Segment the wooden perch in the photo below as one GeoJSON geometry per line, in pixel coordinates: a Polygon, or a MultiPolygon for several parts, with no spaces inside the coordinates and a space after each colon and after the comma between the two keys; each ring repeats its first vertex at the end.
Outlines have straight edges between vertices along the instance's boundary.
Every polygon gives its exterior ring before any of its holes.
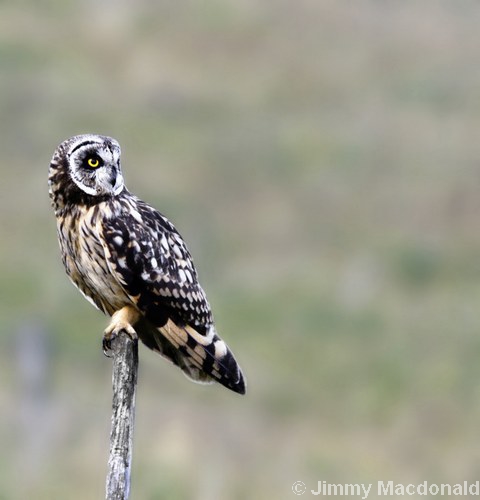
{"type": "Polygon", "coordinates": [[[112,424],[110,438],[110,451],[108,463],[108,470],[106,484],[106,500],[125,500],[129,497],[133,439],[135,404],[135,393],[137,381],[138,363],[138,341],[133,339],[123,330],[119,335],[112,339],[111,346],[113,357],[113,366],[112,385],[113,389],[112,424]]]}

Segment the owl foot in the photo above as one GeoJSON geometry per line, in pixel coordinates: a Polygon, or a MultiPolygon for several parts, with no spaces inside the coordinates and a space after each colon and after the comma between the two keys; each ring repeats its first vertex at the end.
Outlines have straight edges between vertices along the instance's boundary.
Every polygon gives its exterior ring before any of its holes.
{"type": "Polygon", "coordinates": [[[108,357],[112,357],[112,350],[111,341],[115,338],[123,331],[133,340],[137,340],[138,338],[137,334],[131,323],[135,323],[139,316],[139,313],[134,308],[127,306],[118,311],[113,314],[112,319],[108,327],[105,329],[102,341],[103,353],[108,357]]]}

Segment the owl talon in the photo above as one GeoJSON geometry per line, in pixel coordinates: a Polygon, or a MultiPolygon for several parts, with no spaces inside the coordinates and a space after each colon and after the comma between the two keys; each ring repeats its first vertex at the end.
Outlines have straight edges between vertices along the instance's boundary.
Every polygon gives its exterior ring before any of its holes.
{"type": "Polygon", "coordinates": [[[108,338],[105,334],[102,340],[102,346],[103,352],[106,357],[111,358],[113,357],[111,343],[112,338],[108,338]]]}
{"type": "Polygon", "coordinates": [[[117,327],[111,330],[107,329],[104,334],[102,341],[102,346],[104,355],[109,358],[113,357],[112,348],[112,341],[122,332],[124,332],[134,341],[138,339],[138,337],[134,329],[130,325],[126,325],[118,328],[117,327]]]}
{"type": "Polygon", "coordinates": [[[121,332],[125,332],[133,341],[138,339],[137,333],[127,319],[131,319],[124,315],[129,311],[128,307],[123,309],[115,313],[110,324],[106,329],[102,341],[102,346],[105,357],[113,357],[112,352],[112,340],[116,338],[121,332]]]}

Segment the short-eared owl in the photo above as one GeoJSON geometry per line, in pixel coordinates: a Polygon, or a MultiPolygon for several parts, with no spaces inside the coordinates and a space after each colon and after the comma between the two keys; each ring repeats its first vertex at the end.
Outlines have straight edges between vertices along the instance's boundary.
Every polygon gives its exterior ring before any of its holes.
{"type": "Polygon", "coordinates": [[[173,225],[159,212],[130,193],[125,186],[120,165],[120,147],[117,141],[109,137],[88,134],[75,136],[60,144],[52,158],[49,173],[49,193],[57,220],[57,229],[62,258],[68,276],[85,297],[112,319],[104,334],[104,348],[108,349],[110,340],[123,329],[136,339],[137,334],[143,343],[180,367],[189,378],[199,382],[217,382],[238,393],[245,394],[245,381],[233,354],[217,334],[210,307],[204,292],[197,280],[197,273],[190,254],[182,238],[173,225]]]}

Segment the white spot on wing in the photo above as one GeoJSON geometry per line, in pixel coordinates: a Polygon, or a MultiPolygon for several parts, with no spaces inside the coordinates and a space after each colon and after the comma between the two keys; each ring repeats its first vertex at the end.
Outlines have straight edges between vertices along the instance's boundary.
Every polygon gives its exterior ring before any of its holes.
{"type": "Polygon", "coordinates": [[[179,246],[175,244],[173,246],[173,250],[175,254],[178,259],[183,259],[184,255],[179,246]]]}
{"type": "Polygon", "coordinates": [[[226,345],[222,340],[218,340],[214,343],[215,351],[215,357],[218,358],[222,358],[226,355],[227,351],[226,345]]]}
{"type": "Polygon", "coordinates": [[[114,244],[117,246],[121,246],[123,244],[123,240],[122,237],[118,236],[115,236],[113,239],[114,244]]]}
{"type": "Polygon", "coordinates": [[[178,271],[180,282],[184,283],[187,279],[186,275],[183,269],[179,269],[179,273],[178,271]]]}
{"type": "Polygon", "coordinates": [[[160,241],[162,247],[167,251],[169,250],[169,247],[167,239],[162,234],[162,237],[160,241]]]}
{"type": "Polygon", "coordinates": [[[131,216],[135,218],[138,222],[143,223],[143,222],[142,218],[140,214],[137,210],[132,208],[129,213],[130,213],[131,216]]]}
{"type": "Polygon", "coordinates": [[[117,260],[117,262],[118,266],[124,269],[126,269],[127,265],[126,264],[126,258],[124,257],[119,257],[117,260]]]}

